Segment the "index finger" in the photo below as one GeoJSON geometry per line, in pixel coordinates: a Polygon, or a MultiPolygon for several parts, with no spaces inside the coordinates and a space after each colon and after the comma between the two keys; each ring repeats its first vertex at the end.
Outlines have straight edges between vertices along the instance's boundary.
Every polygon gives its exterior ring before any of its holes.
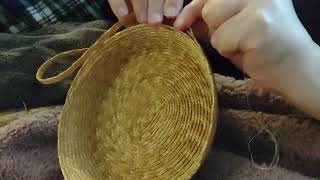
{"type": "Polygon", "coordinates": [[[118,19],[123,18],[123,17],[128,15],[129,11],[128,7],[125,0],[108,0],[109,3],[112,10],[117,17],[118,19]]]}

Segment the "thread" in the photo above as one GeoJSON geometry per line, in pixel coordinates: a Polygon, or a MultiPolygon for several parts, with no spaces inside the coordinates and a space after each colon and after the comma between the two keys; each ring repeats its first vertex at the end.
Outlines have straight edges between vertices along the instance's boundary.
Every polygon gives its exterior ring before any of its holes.
{"type": "MultiPolygon", "coordinates": [[[[248,142],[248,148],[250,156],[251,161],[254,167],[261,170],[271,170],[275,168],[279,163],[280,156],[279,151],[279,144],[274,134],[267,128],[270,124],[273,121],[269,121],[269,122],[262,126],[262,127],[253,137],[252,136],[248,142]],[[264,132],[265,132],[269,135],[270,139],[274,142],[275,147],[274,148],[274,153],[272,163],[271,161],[270,165],[265,166],[259,165],[259,164],[255,162],[251,149],[251,142],[259,135],[264,132]]],[[[250,97],[250,95],[254,90],[254,85],[246,96],[246,98],[248,109],[253,110],[255,109],[251,106],[251,105],[249,97],[250,97]]],[[[242,66],[243,78],[245,80],[247,80],[246,76],[244,72],[245,72],[244,67],[242,62],[242,66]]]]}
{"type": "Polygon", "coordinates": [[[24,109],[26,113],[26,114],[30,114],[30,112],[24,100],[23,102],[24,109]]]}

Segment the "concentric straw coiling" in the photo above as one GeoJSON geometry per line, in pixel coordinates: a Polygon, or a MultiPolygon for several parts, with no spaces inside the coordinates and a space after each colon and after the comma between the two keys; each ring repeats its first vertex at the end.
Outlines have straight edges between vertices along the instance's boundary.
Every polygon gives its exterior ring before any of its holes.
{"type": "Polygon", "coordinates": [[[61,166],[66,179],[189,179],[197,170],[203,161],[215,131],[216,119],[216,100],[213,79],[209,65],[199,45],[190,37],[184,33],[165,26],[159,27],[151,27],[147,25],[139,25],[124,30],[112,37],[107,39],[100,38],[95,45],[90,48],[82,58],[86,58],[86,64],[78,74],[70,90],[59,127],[59,154],[61,166]]]}

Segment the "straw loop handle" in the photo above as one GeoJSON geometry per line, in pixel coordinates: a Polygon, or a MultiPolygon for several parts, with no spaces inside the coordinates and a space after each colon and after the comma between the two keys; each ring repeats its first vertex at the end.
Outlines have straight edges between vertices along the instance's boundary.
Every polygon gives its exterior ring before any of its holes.
{"type": "MultiPolygon", "coordinates": [[[[36,74],[36,79],[41,83],[47,85],[53,84],[59,82],[68,77],[85,63],[85,59],[81,57],[83,57],[83,56],[89,48],[83,48],[81,49],[76,49],[60,53],[49,59],[44,63],[41,65],[36,74]],[[74,62],[71,66],[64,71],[55,76],[48,78],[43,78],[44,75],[47,70],[55,63],[61,61],[66,57],[72,56],[76,56],[74,55],[82,55],[78,60],[74,62]]],[[[109,38],[111,37],[118,32],[121,28],[130,23],[129,21],[133,21],[129,18],[120,21],[116,23],[108,30],[102,36],[105,38],[109,38]]]]}
{"type": "MultiPolygon", "coordinates": [[[[36,79],[41,83],[47,85],[54,84],[63,80],[68,77],[85,63],[85,58],[84,60],[83,56],[87,51],[90,48],[83,48],[81,49],[76,49],[60,53],[49,59],[46,62],[41,65],[36,74],[36,79]],[[55,63],[61,61],[66,57],[73,56],[74,56],[77,55],[81,56],[78,60],[74,62],[71,66],[64,71],[55,76],[47,78],[43,78],[46,71],[55,63]]],[[[134,17],[134,15],[131,15],[124,19],[123,19],[116,23],[108,30],[103,34],[101,38],[103,38],[107,39],[111,37],[115,34],[123,27],[129,26],[133,24],[137,23],[134,17]]],[[[188,34],[196,43],[197,41],[192,31],[192,29],[188,30],[188,34]]]]}
{"type": "Polygon", "coordinates": [[[53,64],[62,60],[66,57],[77,55],[81,55],[86,52],[88,48],[85,48],[81,49],[77,49],[64,52],[61,53],[56,55],[48,60],[43,64],[40,67],[37,72],[36,76],[37,80],[43,84],[50,85],[48,84],[53,84],[61,81],[72,74],[72,73],[80,67],[81,67],[84,62],[83,61],[81,58],[72,64],[69,68],[64,71],[53,77],[48,78],[44,79],[43,77],[45,73],[53,64]]]}

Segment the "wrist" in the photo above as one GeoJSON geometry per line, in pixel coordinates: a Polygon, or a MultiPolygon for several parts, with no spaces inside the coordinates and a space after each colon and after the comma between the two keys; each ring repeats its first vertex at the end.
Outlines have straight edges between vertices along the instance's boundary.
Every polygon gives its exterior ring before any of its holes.
{"type": "Polygon", "coordinates": [[[285,97],[291,102],[303,110],[312,115],[320,119],[320,77],[319,73],[320,67],[320,47],[313,42],[307,44],[301,49],[298,50],[290,56],[286,58],[280,66],[278,79],[275,82],[275,90],[281,94],[285,97]]]}
{"type": "Polygon", "coordinates": [[[300,84],[306,78],[310,78],[315,79],[314,73],[317,73],[318,65],[319,63],[320,47],[313,42],[305,46],[301,46],[299,50],[297,50],[289,56],[282,60],[279,66],[275,72],[275,77],[278,78],[274,81],[275,89],[281,92],[283,91],[287,91],[288,88],[292,86],[296,86],[300,83],[296,82],[301,80],[300,84]]]}

